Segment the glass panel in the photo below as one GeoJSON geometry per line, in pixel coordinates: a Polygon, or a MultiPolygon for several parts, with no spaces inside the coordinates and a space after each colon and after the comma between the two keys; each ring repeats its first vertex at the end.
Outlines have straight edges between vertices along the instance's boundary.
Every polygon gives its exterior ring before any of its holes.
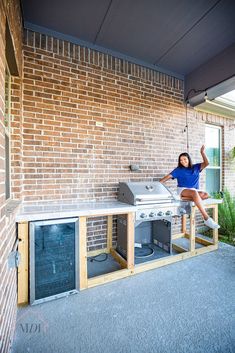
{"type": "Polygon", "coordinates": [[[211,169],[207,168],[206,171],[206,190],[208,193],[219,192],[220,190],[220,169],[211,169]]]}
{"type": "Polygon", "coordinates": [[[75,289],[75,222],[47,225],[36,225],[35,228],[35,300],[42,298],[44,298],[75,289]]]}
{"type": "Polygon", "coordinates": [[[219,129],[215,127],[210,127],[206,126],[205,142],[206,148],[206,153],[209,160],[211,166],[220,166],[220,129],[219,129]]]}

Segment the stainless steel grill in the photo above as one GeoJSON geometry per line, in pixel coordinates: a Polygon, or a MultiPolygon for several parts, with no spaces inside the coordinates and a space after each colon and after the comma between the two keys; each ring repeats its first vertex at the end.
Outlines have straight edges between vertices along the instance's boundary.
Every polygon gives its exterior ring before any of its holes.
{"type": "Polygon", "coordinates": [[[183,202],[176,197],[166,186],[159,182],[155,181],[156,182],[119,182],[119,189],[118,200],[122,202],[138,206],[136,213],[136,221],[140,220],[163,219],[166,217],[179,216],[190,212],[188,203],[183,202]]]}
{"type": "Polygon", "coordinates": [[[170,203],[174,199],[171,193],[162,183],[158,182],[120,182],[119,185],[119,200],[128,203],[135,205],[140,205],[165,202],[170,203]]]}
{"type": "MultiPolygon", "coordinates": [[[[131,204],[136,206],[135,219],[135,247],[140,247],[151,244],[151,248],[155,247],[156,252],[156,246],[169,253],[172,253],[172,216],[180,216],[186,213],[190,213],[190,207],[189,203],[180,201],[163,183],[157,182],[119,182],[119,189],[118,200],[125,203],[131,204]]],[[[124,216],[120,215],[117,220],[117,250],[125,259],[127,252],[127,224],[124,216]]],[[[151,255],[156,257],[156,253],[151,255]]]]}

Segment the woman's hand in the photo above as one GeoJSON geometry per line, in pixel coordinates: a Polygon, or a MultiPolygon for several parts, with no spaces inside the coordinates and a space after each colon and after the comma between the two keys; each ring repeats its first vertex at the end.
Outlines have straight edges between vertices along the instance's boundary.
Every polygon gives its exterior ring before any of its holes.
{"type": "Polygon", "coordinates": [[[202,145],[201,150],[200,148],[200,152],[201,154],[205,153],[205,145],[202,145]]]}
{"type": "Polygon", "coordinates": [[[201,154],[203,159],[203,163],[201,163],[201,166],[200,171],[201,171],[209,165],[209,162],[205,152],[205,145],[202,145],[201,150],[200,148],[200,152],[201,154]]]}

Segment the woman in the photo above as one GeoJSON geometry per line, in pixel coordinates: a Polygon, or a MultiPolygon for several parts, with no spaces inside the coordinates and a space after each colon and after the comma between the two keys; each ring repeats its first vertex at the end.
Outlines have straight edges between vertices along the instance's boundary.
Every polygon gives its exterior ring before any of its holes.
{"type": "Polygon", "coordinates": [[[188,153],[180,153],[178,160],[178,167],[173,170],[172,172],[161,179],[160,182],[163,183],[170,179],[175,179],[176,177],[178,183],[177,187],[177,191],[180,196],[182,200],[192,200],[196,205],[201,213],[204,220],[205,225],[213,229],[217,229],[221,227],[211,218],[209,216],[203,206],[201,200],[207,199],[209,196],[207,192],[199,190],[199,184],[200,172],[210,164],[205,153],[205,146],[203,145],[200,151],[203,161],[202,163],[193,164],[190,157],[188,153]]]}

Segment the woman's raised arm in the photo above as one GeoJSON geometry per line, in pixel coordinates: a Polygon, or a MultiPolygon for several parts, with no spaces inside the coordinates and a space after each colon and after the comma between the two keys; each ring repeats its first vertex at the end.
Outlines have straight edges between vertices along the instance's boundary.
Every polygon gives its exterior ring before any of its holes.
{"type": "Polygon", "coordinates": [[[201,149],[200,150],[201,155],[203,159],[203,163],[201,163],[201,169],[200,169],[201,171],[209,165],[209,162],[205,152],[205,145],[202,145],[201,149]]]}

